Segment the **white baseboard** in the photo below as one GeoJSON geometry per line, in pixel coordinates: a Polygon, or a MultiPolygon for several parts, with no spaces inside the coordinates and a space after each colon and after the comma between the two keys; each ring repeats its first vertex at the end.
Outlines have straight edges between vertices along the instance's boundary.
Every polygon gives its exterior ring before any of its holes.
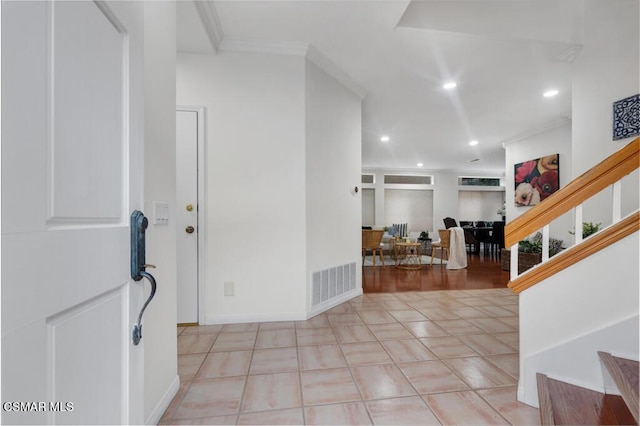
{"type": "Polygon", "coordinates": [[[180,380],[178,375],[176,375],[173,381],[146,421],[145,424],[150,425],[157,425],[168,407],[177,393],[180,387],[180,380]]]}
{"type": "Polygon", "coordinates": [[[211,325],[237,323],[270,322],[287,321],[304,321],[313,317],[351,299],[363,294],[362,288],[357,288],[316,306],[310,312],[290,312],[267,314],[241,314],[219,315],[209,315],[205,317],[205,325],[211,325]]]}
{"type": "Polygon", "coordinates": [[[307,319],[307,316],[305,312],[286,312],[284,313],[262,314],[241,314],[219,315],[208,315],[205,319],[205,325],[227,324],[234,323],[272,322],[285,321],[303,321],[307,319]]]}
{"type": "Polygon", "coordinates": [[[340,304],[359,296],[363,294],[362,288],[360,287],[343,294],[339,296],[317,305],[312,308],[308,314],[307,319],[311,318],[332,308],[340,304]]]}
{"type": "Polygon", "coordinates": [[[525,397],[525,391],[523,386],[522,385],[522,379],[519,379],[519,381],[517,389],[517,400],[522,403],[524,403],[531,406],[535,408],[539,408],[539,403],[537,399],[537,397],[535,400],[531,399],[527,401],[525,397]]]}

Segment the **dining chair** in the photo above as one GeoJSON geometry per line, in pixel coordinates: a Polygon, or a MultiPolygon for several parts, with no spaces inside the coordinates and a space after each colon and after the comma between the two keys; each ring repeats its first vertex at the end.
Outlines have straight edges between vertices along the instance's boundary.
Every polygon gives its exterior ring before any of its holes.
{"type": "MultiPolygon", "coordinates": [[[[483,247],[485,252],[489,251],[490,246],[491,242],[491,237],[490,233],[488,229],[476,229],[475,236],[477,240],[483,247]]],[[[487,226],[486,221],[477,221],[475,226],[478,228],[486,228],[487,226]]]]}
{"type": "Polygon", "coordinates": [[[440,259],[442,265],[445,252],[448,260],[450,252],[450,229],[438,229],[440,240],[439,242],[434,242],[431,244],[432,248],[431,255],[431,265],[433,265],[433,260],[435,256],[436,249],[441,248],[441,255],[440,259]]]}
{"type": "Polygon", "coordinates": [[[470,229],[465,229],[464,232],[465,239],[465,243],[467,250],[468,251],[473,252],[475,253],[479,243],[472,230],[470,229]]]}
{"type": "Polygon", "coordinates": [[[379,257],[384,267],[384,257],[382,251],[383,246],[381,242],[384,232],[383,230],[366,230],[362,229],[362,245],[363,267],[365,260],[366,252],[371,250],[373,259],[373,266],[376,266],[376,255],[380,256],[379,257]]]}
{"type": "Polygon", "coordinates": [[[501,253],[501,249],[505,247],[504,238],[504,232],[505,222],[501,221],[494,221],[492,227],[492,232],[490,242],[491,250],[497,249],[497,253],[501,253]]]}
{"type": "Polygon", "coordinates": [[[450,229],[448,228],[456,227],[458,226],[456,220],[450,217],[447,217],[443,219],[445,227],[445,228],[450,229]]]}

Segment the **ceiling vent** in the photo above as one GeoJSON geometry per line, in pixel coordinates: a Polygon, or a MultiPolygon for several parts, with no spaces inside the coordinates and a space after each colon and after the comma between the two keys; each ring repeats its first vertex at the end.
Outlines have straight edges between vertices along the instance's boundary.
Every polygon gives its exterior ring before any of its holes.
{"type": "Polygon", "coordinates": [[[572,45],[567,49],[562,52],[553,59],[557,60],[557,61],[569,63],[573,63],[580,53],[583,47],[582,45],[572,45]]]}

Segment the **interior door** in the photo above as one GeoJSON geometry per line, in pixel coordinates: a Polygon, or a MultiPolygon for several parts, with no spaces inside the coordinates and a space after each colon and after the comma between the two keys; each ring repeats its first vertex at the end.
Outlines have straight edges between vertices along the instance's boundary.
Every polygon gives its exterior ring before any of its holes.
{"type": "Polygon", "coordinates": [[[62,424],[143,424],[143,341],[135,347],[131,341],[131,328],[143,303],[143,283],[130,280],[129,214],[142,207],[143,149],[143,2],[42,2],[2,1],[2,401],[39,402],[35,405],[12,406],[2,411],[2,423],[62,424]]]}
{"type": "Polygon", "coordinates": [[[178,109],[176,113],[176,189],[178,234],[177,239],[177,273],[178,277],[177,290],[177,320],[179,324],[197,324],[199,316],[198,309],[198,237],[199,233],[198,218],[199,213],[198,202],[198,153],[199,119],[197,110],[178,109]]]}

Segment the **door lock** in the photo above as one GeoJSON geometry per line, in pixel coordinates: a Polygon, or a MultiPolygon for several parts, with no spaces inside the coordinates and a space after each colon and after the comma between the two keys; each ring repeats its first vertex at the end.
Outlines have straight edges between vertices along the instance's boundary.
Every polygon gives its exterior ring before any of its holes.
{"type": "Polygon", "coordinates": [[[151,290],[150,294],[142,307],[136,322],[132,329],[132,340],[134,345],[138,345],[142,337],[142,325],[141,323],[143,314],[147,306],[155,295],[157,286],[155,278],[144,269],[147,268],[155,268],[155,265],[145,263],[145,250],[146,240],[145,235],[148,225],[148,221],[142,212],[136,210],[131,214],[130,225],[131,242],[130,247],[131,276],[134,281],[139,281],[145,278],[151,283],[151,290]]]}
{"type": "Polygon", "coordinates": [[[188,226],[185,228],[185,232],[189,234],[192,234],[195,230],[196,229],[192,226],[188,226]]]}
{"type": "Polygon", "coordinates": [[[193,211],[193,205],[191,204],[189,204],[186,206],[186,210],[190,212],[193,211]]]}

